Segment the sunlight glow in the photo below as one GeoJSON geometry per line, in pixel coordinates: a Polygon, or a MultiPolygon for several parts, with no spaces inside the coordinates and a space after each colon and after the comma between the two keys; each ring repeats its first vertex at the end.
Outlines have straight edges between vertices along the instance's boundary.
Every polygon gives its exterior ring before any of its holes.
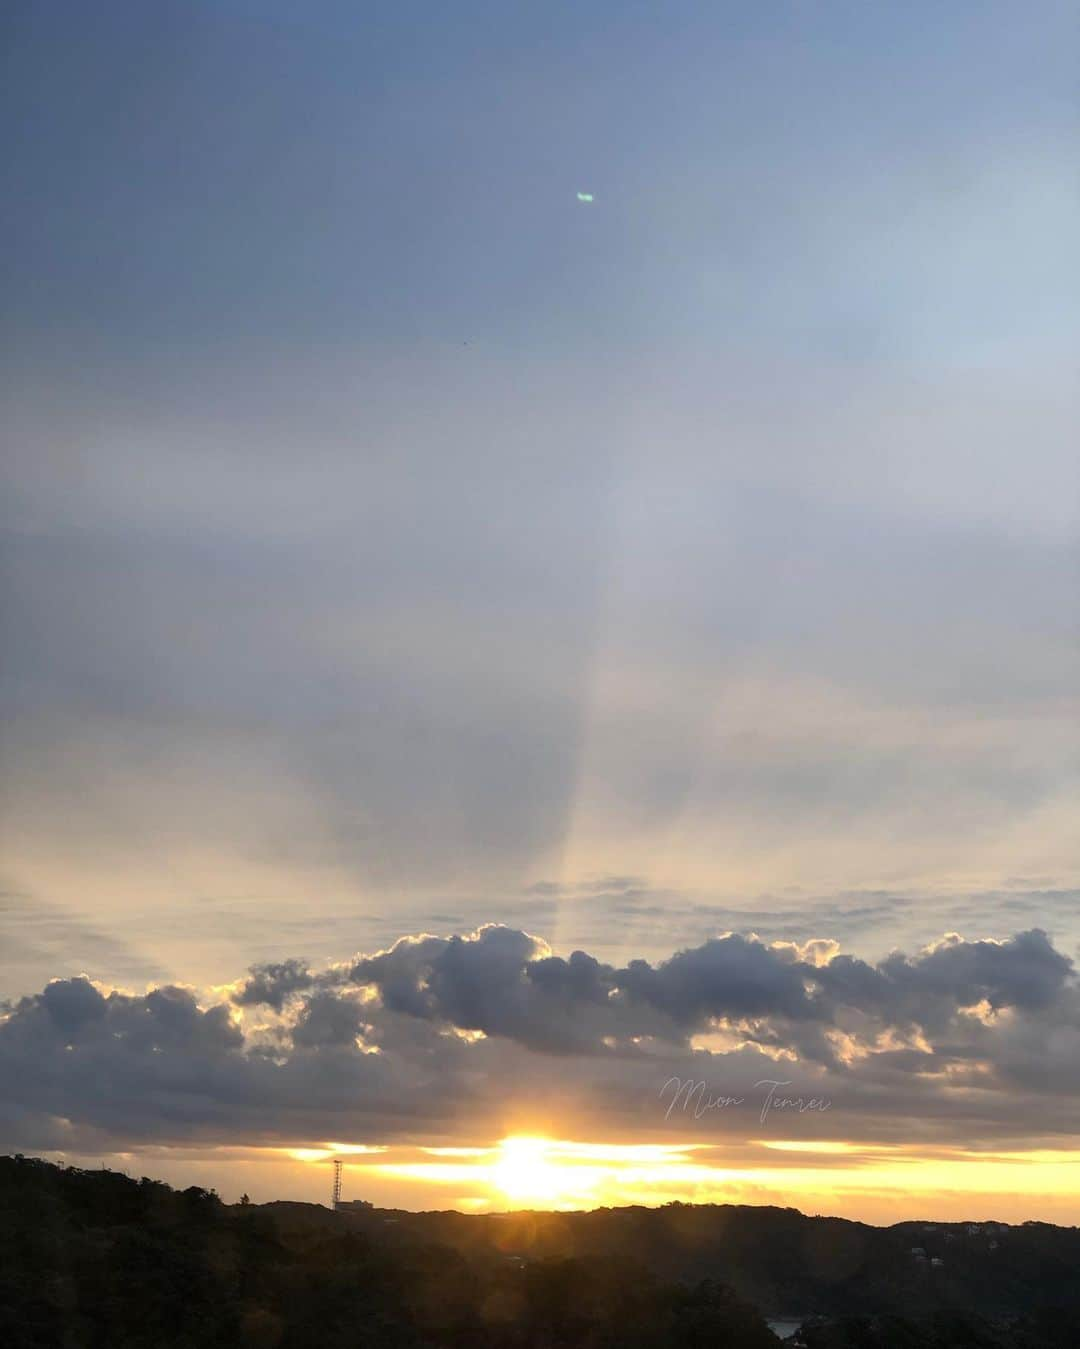
{"type": "Polygon", "coordinates": [[[282,1150],[291,1160],[319,1164],[343,1152],[380,1154],[348,1161],[354,1188],[375,1195],[391,1191],[410,1207],[425,1208],[440,1189],[448,1207],[502,1211],[525,1209],[563,1211],[629,1204],[702,1203],[780,1203],[811,1212],[893,1215],[899,1206],[939,1217],[957,1207],[963,1217],[977,1217],[972,1201],[1002,1209],[999,1200],[1022,1196],[1028,1217],[1034,1197],[1053,1205],[1080,1191],[1080,1153],[1052,1150],[981,1152],[931,1145],[914,1152],[896,1144],[838,1140],[765,1139],[691,1144],[606,1144],[519,1134],[487,1146],[330,1146],[282,1150]]]}
{"type": "Polygon", "coordinates": [[[497,1159],[491,1169],[491,1184],[512,1203],[551,1203],[562,1190],[564,1178],[558,1163],[551,1158],[551,1145],[548,1140],[536,1137],[514,1137],[503,1140],[499,1145],[497,1159]]]}
{"type": "Polygon", "coordinates": [[[322,1162],[336,1156],[377,1154],[384,1153],[389,1149],[384,1145],[362,1145],[331,1142],[316,1148],[296,1148],[288,1149],[288,1154],[292,1159],[302,1162],[322,1162]]]}
{"type": "Polygon", "coordinates": [[[692,1165],[687,1154],[705,1148],[704,1144],[678,1145],[656,1144],[621,1145],[554,1140],[534,1135],[513,1135],[502,1140],[493,1148],[422,1148],[421,1153],[447,1159],[436,1161],[390,1161],[375,1163],[367,1168],[379,1176],[449,1185],[481,1184],[491,1205],[503,1208],[573,1209],[597,1206],[619,1195],[622,1202],[634,1202],[633,1195],[648,1191],[677,1175],[684,1183],[703,1183],[723,1174],[713,1167],[692,1165]]]}

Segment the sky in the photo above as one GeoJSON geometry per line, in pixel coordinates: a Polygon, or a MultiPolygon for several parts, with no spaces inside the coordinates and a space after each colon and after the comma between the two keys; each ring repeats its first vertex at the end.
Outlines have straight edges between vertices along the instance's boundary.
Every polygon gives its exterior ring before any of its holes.
{"type": "Polygon", "coordinates": [[[3,231],[2,782],[0,861],[0,1148],[101,1159],[256,1195],[321,1196],[330,1155],[349,1155],[356,1190],[411,1207],[737,1195],[880,1219],[975,1210],[1080,1221],[1080,1000],[1073,961],[1080,955],[1080,478],[1075,447],[1079,213],[1075,13],[1065,3],[621,2],[121,3],[38,2],[5,8],[0,107],[10,146],[3,231]],[[660,1091],[668,1080],[706,1081],[742,1105],[667,1114],[660,1091]],[[832,1105],[759,1120],[759,1080],[832,1105]],[[540,1194],[512,1176],[530,1171],[564,1182],[540,1194]],[[915,1163],[924,1199],[903,1198],[915,1163]]]}

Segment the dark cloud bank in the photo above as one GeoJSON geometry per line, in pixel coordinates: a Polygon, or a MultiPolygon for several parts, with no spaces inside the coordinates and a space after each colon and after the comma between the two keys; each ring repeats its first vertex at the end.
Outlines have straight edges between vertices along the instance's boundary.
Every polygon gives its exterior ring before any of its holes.
{"type": "Polygon", "coordinates": [[[316,970],[300,959],[259,966],[215,1001],[182,987],[160,986],[142,994],[103,990],[85,977],[58,980],[0,1011],[0,1148],[95,1150],[147,1145],[267,1144],[333,1139],[369,1143],[489,1137],[508,1119],[542,1120],[606,1137],[747,1129],[745,1116],[665,1117],[657,1093],[671,1075],[706,1080],[718,1091],[741,1091],[761,1079],[783,1079],[795,1090],[833,1100],[831,1115],[813,1117],[817,1136],[994,1145],[1038,1138],[1062,1147],[1080,1131],[1080,989],[1073,964],[1039,928],[1018,933],[1006,941],[965,940],[953,934],[911,956],[897,951],[874,964],[840,952],[832,942],[766,943],[753,936],[723,935],[654,965],[639,959],[617,968],[578,950],[565,959],[524,931],[491,925],[465,937],[405,936],[387,950],[316,970]]]}

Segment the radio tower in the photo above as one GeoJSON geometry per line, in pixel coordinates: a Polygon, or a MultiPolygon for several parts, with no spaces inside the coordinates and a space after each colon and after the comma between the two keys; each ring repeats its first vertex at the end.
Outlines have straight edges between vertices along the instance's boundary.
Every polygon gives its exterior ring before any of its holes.
{"type": "Polygon", "coordinates": [[[335,1159],[333,1163],[334,1177],[333,1181],[332,1202],[332,1208],[336,1211],[339,1207],[341,1202],[342,1180],[342,1168],[343,1164],[341,1160],[335,1159]]]}

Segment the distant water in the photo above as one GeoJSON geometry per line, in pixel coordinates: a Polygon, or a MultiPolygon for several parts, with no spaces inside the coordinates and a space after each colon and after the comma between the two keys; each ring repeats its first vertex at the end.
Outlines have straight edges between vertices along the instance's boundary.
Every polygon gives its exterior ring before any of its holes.
{"type": "Polygon", "coordinates": [[[770,1330],[779,1337],[783,1339],[793,1334],[799,1327],[802,1323],[801,1319],[797,1320],[783,1319],[771,1319],[766,1322],[770,1330]]]}

